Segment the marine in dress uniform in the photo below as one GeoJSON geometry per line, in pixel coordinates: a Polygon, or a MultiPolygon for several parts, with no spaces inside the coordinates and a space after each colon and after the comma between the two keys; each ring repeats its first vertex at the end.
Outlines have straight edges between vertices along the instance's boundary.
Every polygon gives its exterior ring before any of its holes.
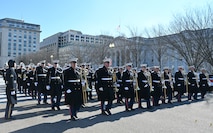
{"type": "Polygon", "coordinates": [[[199,89],[201,93],[201,98],[203,99],[204,98],[207,91],[209,87],[208,82],[208,75],[205,68],[203,68],[202,67],[201,72],[199,76],[200,81],[199,84],[199,89]]]}
{"type": "Polygon", "coordinates": [[[78,117],[77,118],[77,113],[79,110],[81,106],[83,101],[82,100],[82,86],[80,77],[80,73],[76,71],[76,68],[77,58],[72,58],[70,61],[71,65],[72,66],[64,70],[64,80],[65,98],[65,104],[67,104],[69,105],[69,109],[71,118],[70,120],[75,121],[78,117]]]}
{"type": "Polygon", "coordinates": [[[184,81],[183,68],[184,67],[180,66],[178,68],[178,72],[175,73],[175,91],[177,91],[178,92],[177,97],[178,102],[181,102],[181,96],[182,96],[184,92],[184,87],[185,89],[184,85],[184,81]]]}
{"type": "Polygon", "coordinates": [[[169,72],[169,68],[168,67],[164,67],[163,72],[164,70],[162,78],[163,86],[163,90],[164,98],[166,99],[165,95],[166,96],[168,97],[168,103],[171,103],[172,97],[172,86],[173,82],[172,84],[171,74],[169,72]]]}
{"type": "Polygon", "coordinates": [[[151,76],[149,72],[147,72],[146,67],[147,69],[147,64],[141,64],[141,70],[138,74],[137,81],[138,79],[138,85],[140,89],[138,92],[138,108],[143,108],[141,104],[141,99],[145,99],[145,100],[147,104],[147,108],[151,108],[150,101],[150,88],[148,80],[149,77],[147,76],[151,76]]]}
{"type": "Polygon", "coordinates": [[[47,88],[50,88],[51,102],[52,105],[51,106],[52,110],[55,110],[55,106],[59,111],[60,109],[60,102],[62,94],[62,88],[63,88],[62,84],[62,80],[63,72],[62,68],[59,67],[58,64],[59,61],[54,59],[53,64],[54,62],[53,67],[49,68],[47,74],[47,80],[48,80],[47,84],[47,88]]]}
{"type": "Polygon", "coordinates": [[[122,84],[123,70],[124,70],[123,67],[119,67],[119,69],[117,73],[116,74],[117,79],[116,77],[117,81],[117,85],[118,91],[116,92],[117,98],[117,103],[123,103],[122,98],[123,100],[123,84],[122,84]]]}
{"type": "Polygon", "coordinates": [[[190,70],[187,75],[188,79],[188,88],[189,86],[188,95],[188,100],[191,100],[192,95],[194,99],[197,100],[198,86],[197,80],[198,78],[196,74],[195,73],[195,67],[194,66],[190,66],[189,68],[190,70]]]}
{"type": "Polygon", "coordinates": [[[13,60],[9,60],[8,63],[9,69],[7,69],[6,74],[5,80],[6,82],[6,91],[7,101],[5,113],[5,119],[13,119],[12,116],[12,112],[15,104],[17,104],[16,88],[17,76],[14,69],[15,65],[15,61],[13,60]]]}
{"type": "Polygon", "coordinates": [[[35,84],[37,88],[38,92],[38,104],[40,104],[41,100],[41,94],[43,94],[44,98],[43,97],[43,102],[44,104],[48,104],[47,101],[47,91],[46,87],[47,79],[47,71],[45,67],[45,61],[41,61],[40,66],[39,65],[36,69],[36,80],[35,84]]]}
{"type": "Polygon", "coordinates": [[[18,77],[17,76],[18,89],[19,93],[23,93],[23,84],[24,86],[23,79],[24,73],[25,71],[23,62],[21,62],[18,69],[16,69],[16,73],[18,77]]]}
{"type": "Polygon", "coordinates": [[[113,98],[114,100],[114,94],[113,83],[112,74],[109,70],[109,66],[110,66],[111,59],[107,58],[106,58],[102,61],[104,62],[104,66],[97,71],[97,82],[98,80],[97,86],[98,90],[96,91],[98,91],[99,99],[101,102],[101,114],[106,115],[111,115],[110,109],[111,109],[113,98]],[[105,101],[107,101],[108,102],[106,106],[105,105],[105,101]]]}
{"type": "Polygon", "coordinates": [[[133,79],[133,72],[131,71],[132,65],[132,63],[127,63],[126,66],[126,71],[123,72],[122,82],[123,86],[123,92],[125,99],[125,107],[126,111],[129,111],[129,109],[131,110],[135,110],[133,109],[134,99],[134,94],[133,79]]]}
{"type": "Polygon", "coordinates": [[[160,70],[159,66],[154,66],[154,70],[152,74],[151,72],[152,81],[153,93],[152,91],[153,101],[153,106],[159,106],[159,102],[160,98],[162,95],[162,89],[161,78],[159,74],[159,68],[160,70]]]}
{"type": "Polygon", "coordinates": [[[37,94],[37,90],[35,85],[36,77],[36,66],[32,66],[31,71],[29,71],[28,78],[28,83],[29,89],[32,99],[36,99],[37,94]]]}

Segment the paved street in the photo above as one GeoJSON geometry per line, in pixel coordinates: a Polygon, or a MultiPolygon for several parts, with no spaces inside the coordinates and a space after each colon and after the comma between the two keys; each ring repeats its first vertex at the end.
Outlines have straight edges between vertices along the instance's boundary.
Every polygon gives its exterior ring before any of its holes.
{"type": "MultiPolygon", "coordinates": [[[[18,103],[15,107],[13,114],[17,119],[9,121],[4,119],[4,111],[6,104],[5,92],[4,91],[5,89],[3,80],[0,77],[0,133],[9,133],[7,132],[16,133],[59,133],[63,132],[68,133],[75,132],[82,133],[124,133],[156,133],[160,132],[167,133],[213,133],[213,94],[208,94],[205,99],[206,100],[192,101],[190,104],[186,99],[181,103],[176,103],[175,99],[173,104],[165,104],[151,110],[141,109],[137,109],[134,111],[128,112],[124,112],[124,106],[120,105],[114,104],[112,110],[113,115],[109,116],[104,116],[100,115],[99,104],[96,100],[88,103],[86,108],[82,108],[78,114],[79,120],[77,121],[68,121],[69,117],[68,111],[68,107],[66,105],[62,105],[60,111],[51,111],[50,105],[36,105],[37,101],[23,95],[18,94],[18,103]]],[[[134,108],[138,107],[135,103],[134,108]]],[[[64,100],[62,98],[62,103],[64,100]]]]}

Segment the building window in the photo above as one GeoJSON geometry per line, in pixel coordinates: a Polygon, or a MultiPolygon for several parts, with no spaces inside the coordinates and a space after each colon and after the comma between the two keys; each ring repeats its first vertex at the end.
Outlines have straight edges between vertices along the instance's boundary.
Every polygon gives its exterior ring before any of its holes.
{"type": "Polygon", "coordinates": [[[9,31],[8,36],[8,37],[12,37],[12,35],[9,31]]]}

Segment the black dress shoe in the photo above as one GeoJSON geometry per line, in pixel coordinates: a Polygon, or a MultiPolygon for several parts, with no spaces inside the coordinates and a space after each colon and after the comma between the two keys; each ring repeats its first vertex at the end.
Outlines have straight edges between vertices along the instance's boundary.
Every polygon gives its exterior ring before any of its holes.
{"type": "Polygon", "coordinates": [[[44,104],[48,104],[48,102],[43,102],[44,104]]]}
{"type": "Polygon", "coordinates": [[[68,120],[72,121],[76,121],[76,118],[72,116],[71,119],[68,120]]]}
{"type": "Polygon", "coordinates": [[[52,107],[52,111],[55,111],[55,109],[56,108],[52,107]]]}
{"type": "Polygon", "coordinates": [[[144,109],[145,108],[141,106],[137,107],[140,109],[144,109]]]}
{"type": "Polygon", "coordinates": [[[57,107],[57,110],[61,110],[60,107],[57,107]]]}
{"type": "Polygon", "coordinates": [[[111,113],[109,109],[105,111],[109,114],[107,115],[111,115],[111,113]]]}
{"type": "Polygon", "coordinates": [[[131,110],[127,109],[124,111],[128,112],[131,110]]]}
{"type": "Polygon", "coordinates": [[[16,118],[11,116],[10,118],[5,118],[5,120],[16,120],[16,118]]]}
{"type": "Polygon", "coordinates": [[[103,110],[101,114],[104,115],[109,115],[104,111],[103,110]]]}

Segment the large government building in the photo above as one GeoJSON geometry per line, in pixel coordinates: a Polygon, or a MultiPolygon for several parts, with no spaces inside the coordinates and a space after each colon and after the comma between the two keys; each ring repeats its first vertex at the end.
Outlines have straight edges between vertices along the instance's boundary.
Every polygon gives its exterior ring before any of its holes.
{"type": "Polygon", "coordinates": [[[16,57],[28,54],[28,53],[35,52],[38,50],[39,50],[40,36],[40,25],[35,24],[27,23],[22,20],[13,19],[9,18],[3,18],[5,19],[0,19],[0,67],[3,67],[6,62],[10,59],[16,58],[16,57]]]}
{"type": "MultiPolygon", "coordinates": [[[[50,53],[53,59],[59,59],[61,65],[64,65],[71,57],[75,57],[79,58],[79,63],[86,62],[93,64],[93,67],[97,67],[102,64],[102,60],[106,57],[110,57],[112,60],[112,66],[121,66],[129,62],[132,62],[134,67],[138,67],[142,64],[148,64],[148,66],[152,66],[159,65],[161,68],[167,66],[171,68],[172,70],[176,71],[179,65],[183,66],[187,71],[188,67],[186,62],[182,56],[174,49],[169,48],[166,42],[162,41],[162,37],[145,38],[138,36],[129,38],[123,37],[115,37],[104,35],[95,35],[97,36],[84,34],[82,32],[73,30],[69,30],[64,32],[60,32],[44,39],[40,44],[40,50],[45,52],[50,53]]],[[[204,62],[202,66],[207,67],[208,71],[212,69],[208,64],[204,62]]],[[[166,36],[170,38],[175,38],[178,34],[171,35],[166,36]]],[[[187,31],[182,34],[188,35],[187,31]]],[[[211,28],[210,31],[213,33],[211,28]]]]}
{"type": "Polygon", "coordinates": [[[95,65],[95,67],[101,64],[103,59],[106,57],[110,57],[112,60],[112,66],[121,66],[128,62],[133,62],[134,67],[138,67],[142,64],[148,64],[148,66],[158,65],[162,66],[168,66],[176,70],[179,65],[187,66],[186,65],[178,53],[174,56],[168,56],[175,51],[167,50],[162,51],[161,56],[159,61],[159,55],[155,51],[156,46],[158,45],[155,38],[151,38],[135,37],[130,38],[120,37],[115,37],[103,35],[94,36],[92,35],[83,34],[79,31],[69,30],[65,32],[60,32],[49,37],[44,39],[40,44],[40,50],[50,53],[54,59],[59,59],[61,65],[66,64],[70,57],[75,57],[79,58],[79,63],[85,62],[89,62],[95,65]]]}

